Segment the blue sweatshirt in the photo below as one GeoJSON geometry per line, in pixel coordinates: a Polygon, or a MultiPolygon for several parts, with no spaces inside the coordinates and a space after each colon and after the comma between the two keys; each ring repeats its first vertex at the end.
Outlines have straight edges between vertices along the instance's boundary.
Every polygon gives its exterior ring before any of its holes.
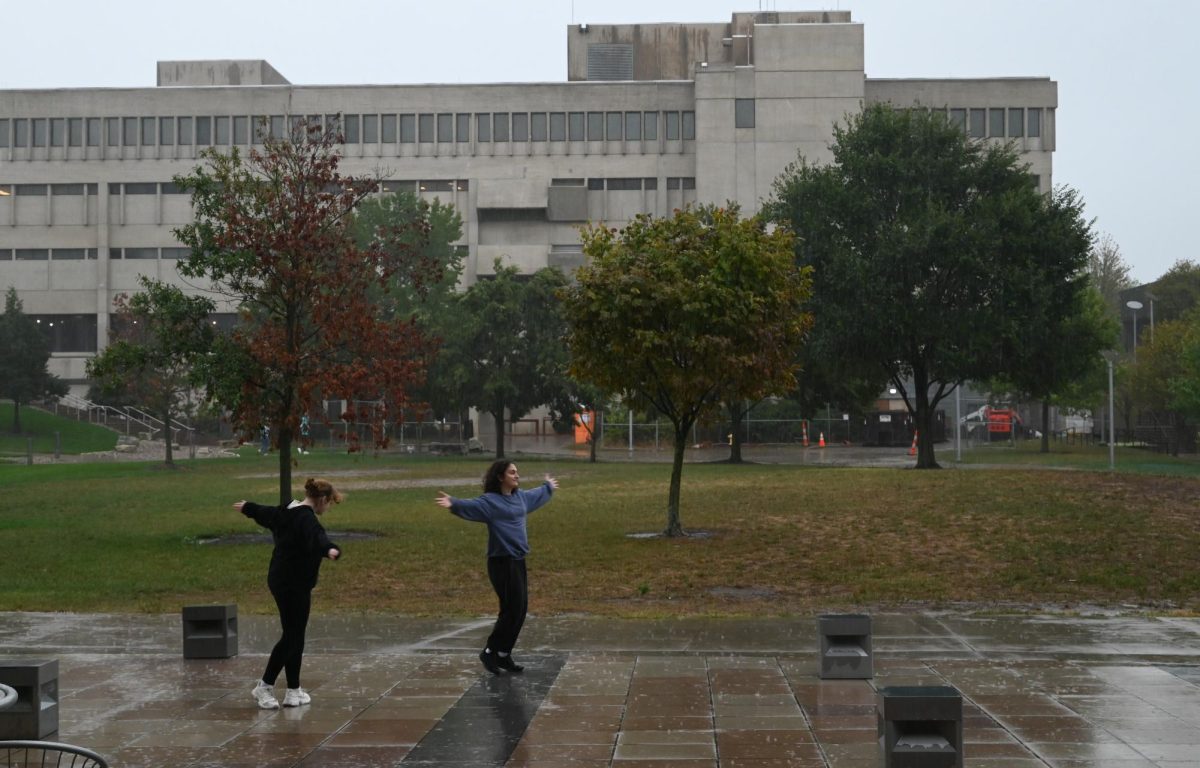
{"type": "Polygon", "coordinates": [[[534,489],[527,491],[518,489],[508,496],[498,493],[486,493],[474,499],[451,498],[450,512],[464,520],[486,523],[488,530],[488,557],[507,556],[522,560],[529,552],[526,524],[527,515],[551,500],[552,488],[547,482],[534,489]]]}

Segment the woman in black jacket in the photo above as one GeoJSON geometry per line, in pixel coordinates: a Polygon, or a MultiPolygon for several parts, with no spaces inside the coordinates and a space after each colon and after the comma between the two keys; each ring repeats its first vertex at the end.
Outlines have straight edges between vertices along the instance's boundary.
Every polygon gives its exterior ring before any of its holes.
{"type": "Polygon", "coordinates": [[[272,650],[263,676],[251,693],[262,709],[276,709],[280,706],[272,691],[281,670],[285,671],[287,688],[282,706],[293,707],[310,703],[312,697],[300,687],[300,674],[306,629],[311,607],[311,593],[316,584],[322,559],[338,560],[342,550],[330,541],[317,517],[342,500],[342,495],[326,480],[309,478],[305,485],[305,500],[278,507],[264,506],[243,499],[232,506],[272,532],[274,547],[268,573],[268,585],[278,607],[283,634],[272,650]]]}

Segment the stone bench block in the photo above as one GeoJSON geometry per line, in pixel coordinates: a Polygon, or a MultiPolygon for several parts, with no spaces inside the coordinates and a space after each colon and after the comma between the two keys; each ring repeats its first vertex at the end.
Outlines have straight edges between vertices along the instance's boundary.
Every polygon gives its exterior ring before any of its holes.
{"type": "Polygon", "coordinates": [[[829,614],[818,617],[818,627],[820,642],[819,676],[823,679],[868,679],[873,677],[873,661],[870,616],[859,614],[829,614]]]}
{"type": "Polygon", "coordinates": [[[227,658],[238,655],[237,604],[220,605],[186,606],[182,609],[183,639],[183,654],[185,659],[220,658],[227,658]]]}
{"type": "Polygon", "coordinates": [[[0,660],[0,682],[13,688],[18,693],[16,702],[0,713],[0,740],[40,740],[59,729],[59,707],[58,660],[0,660]]]}
{"type": "Polygon", "coordinates": [[[884,768],[963,768],[963,732],[962,697],[958,690],[949,686],[900,686],[880,688],[877,693],[877,729],[884,768]]]}

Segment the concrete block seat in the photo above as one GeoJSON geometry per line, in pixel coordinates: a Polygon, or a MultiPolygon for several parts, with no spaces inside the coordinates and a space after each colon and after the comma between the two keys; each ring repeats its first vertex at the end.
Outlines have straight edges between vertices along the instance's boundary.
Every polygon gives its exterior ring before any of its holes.
{"type": "Polygon", "coordinates": [[[880,688],[877,693],[877,733],[879,738],[883,767],[888,768],[963,768],[963,726],[961,693],[951,686],[898,686],[880,688]]]}
{"type": "Polygon", "coordinates": [[[868,679],[873,677],[873,661],[870,616],[861,614],[829,614],[819,616],[818,623],[820,642],[819,676],[823,679],[868,679]]]}
{"type": "Polygon", "coordinates": [[[0,739],[40,739],[58,730],[59,720],[58,660],[0,660],[0,682],[15,692],[15,698],[0,713],[0,739]]]}
{"type": "Polygon", "coordinates": [[[238,655],[237,604],[186,606],[182,609],[183,643],[183,654],[185,659],[226,658],[238,655]]]}

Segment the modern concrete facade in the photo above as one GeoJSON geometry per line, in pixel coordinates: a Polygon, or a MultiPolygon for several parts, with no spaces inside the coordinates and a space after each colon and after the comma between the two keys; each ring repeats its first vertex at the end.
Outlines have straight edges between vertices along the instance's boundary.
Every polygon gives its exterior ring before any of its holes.
{"type": "Polygon", "coordinates": [[[492,272],[495,258],[529,271],[548,265],[570,268],[581,263],[577,226],[590,220],[621,226],[641,211],[661,216],[687,203],[736,201],[752,213],[770,193],[773,179],[801,153],[812,162],[828,161],[833,125],[873,101],[943,109],[980,141],[1014,141],[1042,189],[1050,189],[1057,87],[1049,78],[876,80],[864,73],[864,28],[846,11],[736,13],[727,24],[574,25],[568,28],[568,81],[530,84],[309,86],[292,84],[265,61],[158,62],[157,87],[0,91],[0,291],[15,285],[28,313],[52,324],[53,372],[82,388],[86,359],[104,345],[114,296],[135,290],[141,273],[177,281],[176,260],[186,257],[171,231],[191,218],[189,201],[169,181],[192,168],[204,147],[251,147],[260,119],[281,135],[295,118],[339,119],[346,135],[344,173],[381,175],[384,190],[404,188],[454,204],[463,215],[467,283],[492,272]]]}

